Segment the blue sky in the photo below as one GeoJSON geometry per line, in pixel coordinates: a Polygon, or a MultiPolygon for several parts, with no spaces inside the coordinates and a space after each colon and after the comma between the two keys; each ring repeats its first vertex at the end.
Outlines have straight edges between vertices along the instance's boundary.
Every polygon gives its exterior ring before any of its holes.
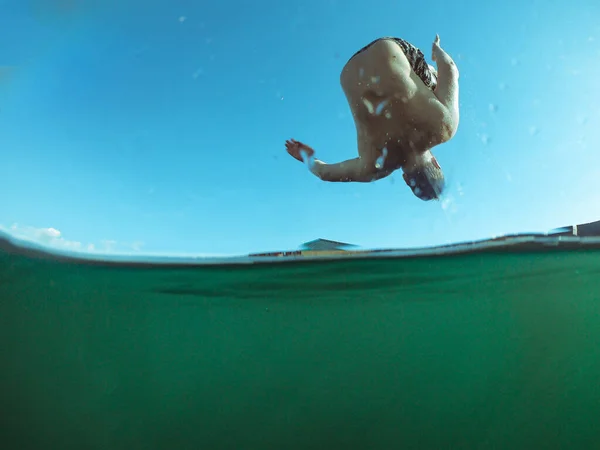
{"type": "Polygon", "coordinates": [[[590,0],[580,0],[576,9],[564,1],[432,1],[425,6],[418,2],[337,0],[200,2],[182,1],[0,0],[0,222],[5,230],[52,244],[85,250],[189,254],[241,254],[254,251],[288,249],[320,236],[370,247],[407,247],[441,244],[521,231],[544,231],[551,227],[600,219],[600,88],[600,3],[590,0]],[[285,153],[284,141],[292,137],[313,146],[319,158],[331,163],[357,156],[353,122],[339,82],[340,69],[354,52],[379,36],[401,36],[421,48],[429,59],[431,42],[438,32],[443,46],[454,58],[461,72],[461,124],[455,138],[435,151],[450,184],[444,202],[419,202],[404,184],[400,175],[368,184],[323,183],[285,153]]]}

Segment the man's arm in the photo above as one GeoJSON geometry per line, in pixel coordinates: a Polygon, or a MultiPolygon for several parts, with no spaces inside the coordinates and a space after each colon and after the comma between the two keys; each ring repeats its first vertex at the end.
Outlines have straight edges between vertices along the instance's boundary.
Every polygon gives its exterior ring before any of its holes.
{"type": "Polygon", "coordinates": [[[298,141],[292,139],[286,141],[286,150],[293,158],[308,165],[310,171],[321,180],[331,182],[371,182],[386,177],[393,172],[389,170],[381,170],[376,167],[377,161],[370,158],[371,153],[368,140],[360,139],[358,144],[359,150],[359,155],[365,155],[365,157],[360,157],[334,164],[328,164],[314,158],[315,151],[310,147],[298,141]]]}
{"type": "Polygon", "coordinates": [[[334,182],[371,182],[388,176],[390,172],[378,170],[374,164],[368,164],[360,157],[333,164],[327,164],[319,160],[315,160],[310,170],[315,175],[323,181],[334,182]]]}

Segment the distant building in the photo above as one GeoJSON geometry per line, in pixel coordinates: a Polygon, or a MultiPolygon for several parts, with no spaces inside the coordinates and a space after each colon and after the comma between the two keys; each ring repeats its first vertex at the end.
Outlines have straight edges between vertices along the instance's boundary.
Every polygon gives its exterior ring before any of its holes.
{"type": "Polygon", "coordinates": [[[356,245],[340,242],[323,239],[318,239],[311,241],[307,242],[301,245],[301,250],[314,251],[345,251],[356,247],[356,245]]]}
{"type": "MultiPolygon", "coordinates": [[[[280,251],[264,253],[251,254],[250,257],[279,257],[316,256],[320,257],[347,254],[347,252],[355,252],[357,253],[366,252],[370,253],[375,252],[389,251],[391,249],[385,249],[368,251],[364,250],[355,250],[357,246],[352,244],[323,239],[318,239],[301,244],[299,250],[285,251],[280,251]]],[[[492,239],[496,241],[508,240],[512,237],[521,236],[530,236],[534,235],[543,236],[567,236],[590,237],[600,237],[600,221],[596,221],[583,224],[567,226],[551,230],[547,234],[541,233],[528,233],[502,236],[492,239]]]]}
{"type": "Polygon", "coordinates": [[[327,256],[341,254],[357,247],[356,245],[323,239],[318,239],[301,244],[300,250],[290,251],[280,251],[264,253],[251,254],[250,257],[279,257],[302,256],[327,256]]]}
{"type": "Polygon", "coordinates": [[[547,234],[562,236],[594,237],[592,236],[600,237],[600,221],[590,222],[590,223],[575,225],[567,226],[552,230],[547,234]]]}

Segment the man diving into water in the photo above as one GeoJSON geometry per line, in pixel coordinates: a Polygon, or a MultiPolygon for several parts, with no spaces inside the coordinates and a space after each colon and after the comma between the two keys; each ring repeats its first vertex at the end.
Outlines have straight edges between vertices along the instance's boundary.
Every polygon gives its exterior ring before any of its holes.
{"type": "Polygon", "coordinates": [[[323,181],[338,182],[370,182],[386,177],[398,169],[402,169],[404,180],[418,198],[425,200],[439,199],[445,185],[443,171],[430,151],[434,147],[448,141],[455,135],[459,123],[458,84],[459,72],[453,60],[440,46],[440,38],[436,36],[432,48],[432,58],[437,66],[437,71],[427,63],[422,52],[411,44],[399,38],[385,37],[376,40],[359,51],[350,59],[342,70],[340,81],[353,115],[357,132],[358,157],[335,164],[328,164],[314,158],[315,151],[310,147],[294,139],[286,141],[287,152],[297,160],[308,162],[311,172],[323,181]]]}

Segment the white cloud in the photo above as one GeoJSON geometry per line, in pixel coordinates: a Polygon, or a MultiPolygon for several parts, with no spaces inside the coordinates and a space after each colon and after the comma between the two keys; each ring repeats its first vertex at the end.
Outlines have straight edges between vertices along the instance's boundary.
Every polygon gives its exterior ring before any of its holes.
{"type": "Polygon", "coordinates": [[[78,241],[70,240],[64,237],[61,231],[53,227],[44,228],[28,226],[23,226],[16,223],[9,227],[4,226],[0,223],[0,231],[19,240],[37,244],[50,249],[98,255],[133,255],[137,254],[142,255],[159,257],[163,256],[171,258],[175,257],[186,258],[213,257],[240,256],[236,254],[202,253],[185,253],[178,254],[174,253],[156,254],[150,255],[142,251],[146,243],[140,241],[136,241],[129,243],[106,239],[95,242],[91,242],[83,243],[78,241]]]}
{"type": "Polygon", "coordinates": [[[144,243],[139,241],[131,244],[122,244],[112,240],[103,240],[98,243],[83,243],[78,241],[66,239],[58,229],[51,227],[43,228],[28,226],[24,226],[16,223],[7,228],[0,223],[0,230],[17,239],[41,245],[45,247],[59,250],[103,254],[140,252],[144,243]]]}
{"type": "Polygon", "coordinates": [[[28,226],[22,226],[15,223],[7,229],[6,227],[0,226],[0,230],[4,231],[10,235],[18,239],[31,242],[58,249],[74,251],[80,251],[83,247],[81,242],[65,239],[60,231],[52,227],[46,228],[39,228],[28,226]]]}
{"type": "Polygon", "coordinates": [[[138,241],[134,242],[130,245],[130,246],[132,250],[136,252],[140,252],[141,251],[143,246],[144,246],[144,242],[138,241]]]}
{"type": "Polygon", "coordinates": [[[106,252],[110,253],[114,252],[117,244],[117,242],[113,240],[102,240],[101,242],[103,250],[106,252]]]}

